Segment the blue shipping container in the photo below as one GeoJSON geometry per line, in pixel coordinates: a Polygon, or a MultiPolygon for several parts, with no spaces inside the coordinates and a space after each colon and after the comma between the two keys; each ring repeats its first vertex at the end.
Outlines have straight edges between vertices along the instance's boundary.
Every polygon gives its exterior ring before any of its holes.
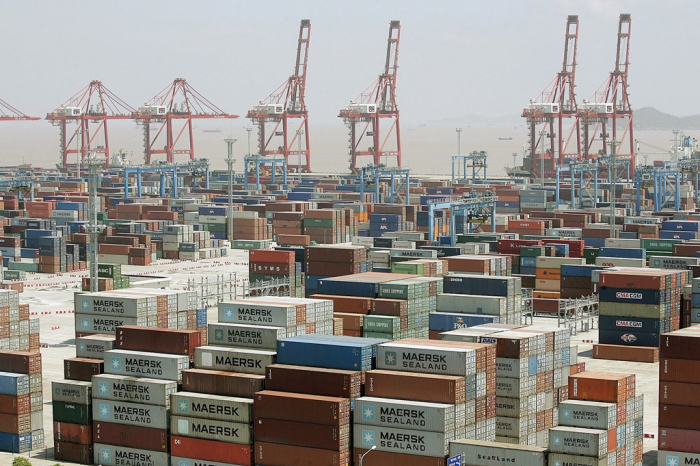
{"type": "Polygon", "coordinates": [[[662,304],[666,302],[666,296],[664,292],[657,290],[643,290],[639,289],[631,290],[624,288],[620,288],[600,287],[599,292],[599,300],[602,302],[612,302],[636,304],[662,304]]]}
{"type": "Polygon", "coordinates": [[[700,222],[694,221],[685,221],[681,220],[675,221],[667,220],[669,221],[663,221],[661,229],[663,231],[692,231],[696,232],[700,231],[700,222]]]}
{"type": "Polygon", "coordinates": [[[677,239],[686,240],[697,239],[697,232],[693,231],[663,231],[663,230],[659,232],[659,239],[677,239]]]}
{"type": "Polygon", "coordinates": [[[327,368],[345,370],[369,370],[374,368],[372,362],[373,347],[369,344],[354,343],[343,341],[316,341],[299,337],[294,337],[278,341],[277,348],[277,363],[295,365],[327,368]]]}
{"type": "Polygon", "coordinates": [[[508,292],[509,282],[516,278],[505,278],[463,275],[450,275],[443,278],[443,292],[447,293],[473,295],[501,296],[503,297],[508,296],[508,292]]]}
{"type": "Polygon", "coordinates": [[[661,326],[661,322],[659,319],[641,318],[610,316],[601,316],[599,318],[599,328],[602,330],[612,330],[628,332],[631,331],[647,332],[652,333],[658,333],[662,331],[661,326]]]}
{"type": "Polygon", "coordinates": [[[586,247],[604,247],[605,243],[605,238],[582,238],[586,247]]]}
{"type": "Polygon", "coordinates": [[[573,265],[563,264],[561,267],[561,276],[578,277],[583,277],[592,278],[592,271],[597,270],[601,270],[607,267],[602,266],[592,265],[573,265]]]}
{"type": "Polygon", "coordinates": [[[607,344],[631,346],[659,347],[660,337],[660,333],[644,332],[633,330],[624,330],[620,331],[616,330],[605,330],[601,329],[599,332],[599,344],[607,344]]]}
{"type": "Polygon", "coordinates": [[[606,247],[601,247],[599,253],[599,257],[608,257],[627,258],[642,259],[646,259],[646,249],[640,248],[628,248],[606,247]]]}
{"type": "Polygon", "coordinates": [[[11,373],[7,372],[0,372],[0,395],[6,395],[15,396],[24,395],[29,393],[29,376],[24,374],[11,373]]]}
{"type": "Polygon", "coordinates": [[[378,290],[378,286],[377,282],[369,281],[344,280],[336,278],[324,278],[317,281],[320,294],[351,296],[375,298],[378,290]]]}
{"type": "Polygon", "coordinates": [[[24,453],[31,450],[31,433],[21,434],[19,435],[2,432],[0,432],[0,451],[15,453],[24,453]]]}

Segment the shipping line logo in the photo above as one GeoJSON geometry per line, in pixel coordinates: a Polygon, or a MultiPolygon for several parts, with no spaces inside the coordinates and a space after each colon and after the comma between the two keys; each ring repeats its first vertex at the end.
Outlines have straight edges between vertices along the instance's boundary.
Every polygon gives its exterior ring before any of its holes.
{"type": "Polygon", "coordinates": [[[363,430],[362,433],[362,441],[363,445],[367,445],[372,446],[375,444],[374,439],[374,432],[370,430],[363,430]]]}
{"type": "Polygon", "coordinates": [[[563,412],[562,414],[564,418],[570,418],[571,416],[571,411],[569,410],[563,410],[563,412]]]}
{"type": "Polygon", "coordinates": [[[679,457],[677,456],[668,456],[666,462],[666,466],[679,466],[679,457]]]}
{"type": "Polygon", "coordinates": [[[109,449],[101,449],[100,456],[101,460],[104,462],[110,462],[111,460],[111,450],[109,449]]]}
{"type": "Polygon", "coordinates": [[[99,416],[102,418],[109,418],[110,416],[110,409],[109,405],[105,404],[100,404],[99,407],[99,416]]]}
{"type": "Polygon", "coordinates": [[[188,435],[189,433],[189,422],[185,419],[179,419],[178,422],[178,430],[179,434],[184,435],[188,435]]]}
{"type": "Polygon", "coordinates": [[[106,382],[99,382],[99,386],[98,389],[100,394],[103,395],[107,395],[109,390],[109,384],[106,382]]]}
{"type": "Polygon", "coordinates": [[[636,341],[637,339],[638,338],[634,335],[628,333],[621,336],[622,341],[626,342],[627,343],[632,343],[636,341]]]}
{"type": "Polygon", "coordinates": [[[219,329],[216,329],[214,333],[214,339],[217,341],[223,341],[224,337],[224,333],[223,330],[219,329]]]}
{"type": "Polygon", "coordinates": [[[90,301],[86,299],[82,299],[84,300],[81,300],[81,309],[84,310],[89,310],[90,308],[90,301]]]}
{"type": "Polygon", "coordinates": [[[82,328],[87,329],[91,328],[90,327],[90,319],[88,318],[82,318],[81,320],[81,324],[82,328]]]}
{"type": "Polygon", "coordinates": [[[190,466],[190,462],[185,460],[180,460],[178,464],[178,466],[190,466]]]}
{"type": "Polygon", "coordinates": [[[385,355],[385,364],[391,366],[395,366],[397,363],[397,353],[395,352],[386,352],[385,355]]]}
{"type": "Polygon", "coordinates": [[[561,445],[562,441],[562,440],[560,436],[554,436],[553,439],[553,444],[556,445],[561,445]]]}
{"type": "Polygon", "coordinates": [[[189,405],[188,400],[180,400],[179,404],[178,405],[178,411],[182,413],[188,413],[189,411],[189,405]]]}
{"type": "Polygon", "coordinates": [[[373,421],[374,419],[374,407],[370,406],[365,406],[363,409],[363,419],[366,420],[373,421]]]}
{"type": "Polygon", "coordinates": [[[112,357],[111,360],[111,366],[112,370],[120,370],[121,368],[121,361],[120,357],[112,357]]]}

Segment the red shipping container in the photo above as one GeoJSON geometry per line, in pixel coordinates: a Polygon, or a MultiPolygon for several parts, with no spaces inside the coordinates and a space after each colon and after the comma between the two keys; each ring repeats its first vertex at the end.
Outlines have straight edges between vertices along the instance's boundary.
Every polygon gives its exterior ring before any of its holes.
{"type": "Polygon", "coordinates": [[[313,466],[317,465],[330,466],[347,466],[350,462],[350,449],[339,451],[327,450],[280,444],[263,442],[255,442],[254,451],[256,464],[264,464],[267,466],[313,466]]]}
{"type": "Polygon", "coordinates": [[[93,443],[92,426],[62,422],[54,422],[53,424],[54,440],[56,441],[88,445],[93,443]]]}
{"type": "Polygon", "coordinates": [[[285,263],[292,264],[295,262],[295,255],[294,251],[268,250],[257,249],[257,250],[249,250],[249,260],[257,262],[285,263]]]}
{"type": "Polygon", "coordinates": [[[195,348],[201,346],[201,334],[195,330],[172,329],[145,327],[128,325],[117,327],[115,335],[116,339],[115,344],[118,349],[161,353],[181,355],[193,355],[195,348]]]}
{"type": "Polygon", "coordinates": [[[309,422],[330,425],[339,425],[349,421],[350,415],[350,400],[341,398],[271,391],[266,390],[256,394],[254,398],[254,411],[256,416],[262,418],[286,420],[291,420],[299,422],[309,422]]]}
{"type": "Polygon", "coordinates": [[[93,424],[93,435],[94,443],[100,443],[154,451],[167,452],[169,446],[167,429],[157,429],[139,426],[129,425],[127,429],[122,424],[107,423],[96,421],[93,424]]]}
{"type": "Polygon", "coordinates": [[[340,425],[327,425],[275,419],[265,419],[256,417],[254,424],[255,440],[257,441],[277,443],[330,450],[340,450],[349,448],[350,438],[350,422],[340,425]]]}
{"type": "Polygon", "coordinates": [[[590,371],[569,376],[569,397],[573,400],[582,400],[617,403],[623,402],[630,398],[635,396],[634,375],[597,372],[590,371]]]}
{"type": "Polygon", "coordinates": [[[31,413],[30,395],[10,396],[12,395],[0,395],[0,414],[10,414],[14,415],[29,414],[31,413]]]}
{"type": "Polygon", "coordinates": [[[700,430],[689,430],[669,428],[659,427],[659,431],[658,446],[659,450],[664,450],[679,451],[691,453],[700,453],[700,430]]]}
{"type": "Polygon", "coordinates": [[[659,380],[666,382],[678,382],[694,384],[700,384],[700,360],[673,359],[661,358],[659,362],[659,380]]]}
{"type": "Polygon", "coordinates": [[[170,452],[172,456],[184,457],[239,465],[244,466],[251,466],[254,464],[253,459],[253,453],[251,445],[246,445],[200,439],[178,436],[171,436],[170,444],[172,448],[170,452]]]}
{"type": "Polygon", "coordinates": [[[29,374],[40,373],[42,369],[41,352],[4,351],[0,351],[0,371],[5,372],[11,372],[23,374],[29,374]]]}
{"type": "Polygon", "coordinates": [[[83,464],[94,464],[93,444],[78,444],[59,441],[54,441],[54,459],[60,461],[64,461],[83,464]]]}
{"type": "MultiPolygon", "coordinates": [[[[407,454],[388,452],[376,450],[363,458],[363,466],[446,466],[446,459],[443,457],[430,457],[407,454]]],[[[368,450],[355,448],[353,451],[354,464],[359,466],[359,460],[361,455],[365,454],[368,450]]]]}

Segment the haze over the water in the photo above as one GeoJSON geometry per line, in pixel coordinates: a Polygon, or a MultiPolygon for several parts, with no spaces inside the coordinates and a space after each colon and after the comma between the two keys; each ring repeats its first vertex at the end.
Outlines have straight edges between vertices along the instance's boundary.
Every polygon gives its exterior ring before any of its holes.
{"type": "MultiPolygon", "coordinates": [[[[401,111],[404,164],[422,173],[449,173],[449,154],[456,153],[455,127],[463,126],[462,151],[489,150],[491,171],[501,175],[503,164],[512,165],[511,152],[521,153],[526,132],[520,114],[524,106],[547,86],[562,66],[566,15],[579,14],[577,100],[588,99],[607,77],[614,64],[618,14],[632,13],[630,91],[633,108],[652,107],[678,116],[699,113],[700,93],[696,92],[700,65],[694,51],[700,40],[700,3],[694,0],[664,1],[430,1],[277,1],[255,2],[229,1],[43,1],[21,2],[1,0],[0,28],[4,38],[1,52],[0,98],[28,114],[43,117],[95,78],[133,107],[140,106],[178,77],[185,77],[192,86],[223,110],[242,116],[236,120],[199,121],[194,135],[198,156],[211,158],[215,168],[223,168],[226,149],[222,139],[230,133],[239,139],[234,151],[241,156],[246,151],[245,112],[283,83],[293,70],[300,19],[309,18],[312,24],[306,94],[311,128],[312,167],[317,170],[344,170],[347,166],[347,133],[337,111],[372,83],[383,69],[389,20],[400,19],[402,27],[396,100],[401,111]],[[204,129],[221,128],[221,133],[202,133],[204,129]],[[499,141],[498,137],[513,137],[511,141],[499,141]]],[[[45,121],[0,123],[0,164],[27,162],[49,167],[59,160],[58,130],[45,121]]],[[[110,122],[112,152],[122,147],[140,163],[141,135],[132,121],[110,122]]],[[[651,143],[666,146],[670,134],[641,134],[651,143]]]]}

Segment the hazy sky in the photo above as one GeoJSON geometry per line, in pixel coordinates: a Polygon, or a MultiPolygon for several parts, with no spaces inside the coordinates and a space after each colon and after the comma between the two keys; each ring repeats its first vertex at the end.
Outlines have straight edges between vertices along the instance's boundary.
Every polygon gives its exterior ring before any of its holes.
{"type": "MultiPolygon", "coordinates": [[[[618,13],[632,13],[630,90],[633,107],[651,106],[680,116],[699,112],[700,93],[696,92],[700,65],[695,50],[700,40],[700,1],[680,1],[425,1],[172,1],[1,1],[0,25],[3,37],[0,97],[29,114],[42,117],[93,79],[100,79],[111,90],[135,108],[153,96],[176,77],[185,77],[195,89],[226,111],[243,116],[249,108],[272,91],[292,73],[300,18],[311,18],[312,25],[307,90],[307,101],[313,125],[341,125],[336,112],[374,80],[383,68],[389,20],[398,19],[402,23],[398,84],[398,101],[404,122],[414,123],[468,114],[501,115],[516,114],[549,83],[561,66],[566,15],[579,14],[580,25],[577,91],[579,100],[590,97],[613,67],[618,13]]],[[[235,125],[246,123],[242,117],[235,125]]]]}

